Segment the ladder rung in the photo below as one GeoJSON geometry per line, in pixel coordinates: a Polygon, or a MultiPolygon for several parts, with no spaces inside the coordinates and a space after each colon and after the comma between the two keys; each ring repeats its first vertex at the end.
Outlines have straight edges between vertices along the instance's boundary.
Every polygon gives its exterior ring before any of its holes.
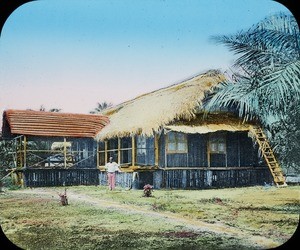
{"type": "Polygon", "coordinates": [[[277,183],[280,182],[284,183],[284,180],[282,179],[278,180],[278,178],[275,182],[277,183]]]}
{"type": "Polygon", "coordinates": [[[279,169],[279,167],[277,166],[270,166],[270,167],[272,170],[279,169]]]}
{"type": "MultiPolygon", "coordinates": [[[[281,174],[277,175],[274,176],[278,179],[284,179],[283,175],[281,174]]],[[[277,174],[278,174],[278,173],[277,172],[277,174]]]]}
{"type": "Polygon", "coordinates": [[[277,162],[273,162],[267,161],[268,165],[274,167],[278,166],[278,163],[277,162]]]}
{"type": "Polygon", "coordinates": [[[275,174],[280,173],[278,174],[282,175],[282,173],[280,169],[276,169],[278,170],[273,170],[273,173],[277,173],[275,174]]]}
{"type": "Polygon", "coordinates": [[[272,166],[272,169],[276,170],[274,169],[276,169],[280,171],[282,170],[280,169],[279,165],[275,165],[277,166],[272,166]]]}

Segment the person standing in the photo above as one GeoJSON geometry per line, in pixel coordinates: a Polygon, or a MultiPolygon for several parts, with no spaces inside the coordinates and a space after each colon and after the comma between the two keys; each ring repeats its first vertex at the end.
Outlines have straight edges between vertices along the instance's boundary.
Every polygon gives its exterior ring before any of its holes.
{"type": "Polygon", "coordinates": [[[119,168],[119,164],[113,161],[113,157],[110,157],[109,160],[110,161],[106,163],[105,168],[107,172],[108,182],[110,191],[115,189],[115,173],[116,171],[121,172],[121,170],[119,168]]]}

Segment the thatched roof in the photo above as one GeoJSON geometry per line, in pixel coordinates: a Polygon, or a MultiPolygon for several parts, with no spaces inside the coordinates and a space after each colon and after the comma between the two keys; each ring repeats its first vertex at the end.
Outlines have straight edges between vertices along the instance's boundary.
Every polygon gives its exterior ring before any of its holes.
{"type": "Polygon", "coordinates": [[[157,131],[162,127],[169,124],[175,120],[183,119],[188,120],[195,118],[197,113],[202,106],[202,102],[205,96],[205,93],[210,91],[214,87],[225,80],[225,76],[218,71],[212,70],[194,77],[183,82],[142,95],[132,100],[125,102],[110,109],[103,113],[109,117],[110,123],[97,134],[95,138],[98,140],[108,139],[114,137],[122,137],[136,134],[153,135],[153,131],[157,131]]]}

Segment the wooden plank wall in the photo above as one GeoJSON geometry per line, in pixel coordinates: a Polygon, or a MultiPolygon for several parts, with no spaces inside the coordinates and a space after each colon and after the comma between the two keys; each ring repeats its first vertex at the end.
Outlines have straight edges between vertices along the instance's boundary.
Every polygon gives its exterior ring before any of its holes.
{"type": "Polygon", "coordinates": [[[99,169],[84,169],[27,169],[23,171],[24,181],[25,186],[30,187],[36,187],[57,186],[61,186],[84,185],[99,185],[99,169]]]}

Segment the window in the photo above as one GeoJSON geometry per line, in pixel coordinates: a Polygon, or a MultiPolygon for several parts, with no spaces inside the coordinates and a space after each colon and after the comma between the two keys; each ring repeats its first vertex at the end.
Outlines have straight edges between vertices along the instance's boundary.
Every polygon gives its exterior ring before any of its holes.
{"type": "Polygon", "coordinates": [[[137,136],[137,154],[140,155],[146,154],[146,137],[144,136],[137,136]]]}
{"type": "Polygon", "coordinates": [[[210,153],[226,154],[226,139],[225,134],[212,134],[214,135],[210,135],[209,140],[209,145],[210,153]]]}
{"type": "Polygon", "coordinates": [[[169,132],[167,135],[167,152],[170,153],[187,153],[187,141],[186,134],[181,133],[169,132]]]}

